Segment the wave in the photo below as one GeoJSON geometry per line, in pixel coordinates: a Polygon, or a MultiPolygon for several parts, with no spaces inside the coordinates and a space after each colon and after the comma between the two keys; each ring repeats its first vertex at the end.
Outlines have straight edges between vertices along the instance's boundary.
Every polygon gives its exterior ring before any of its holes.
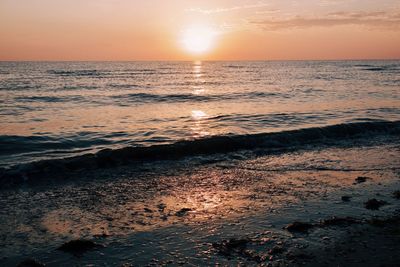
{"type": "MultiPolygon", "coordinates": [[[[80,70],[48,70],[47,73],[58,76],[65,77],[86,77],[101,78],[109,76],[116,78],[120,77],[120,78],[133,76],[138,75],[148,75],[163,74],[154,69],[136,69],[119,71],[117,70],[108,70],[86,69],[82,69],[80,70]]],[[[170,74],[169,72],[164,74],[170,74]]]]}
{"type": "Polygon", "coordinates": [[[77,95],[73,96],[64,96],[60,97],[52,96],[31,96],[17,97],[14,99],[18,102],[45,102],[49,103],[60,102],[81,101],[85,98],[82,97],[77,95]]]}
{"type": "Polygon", "coordinates": [[[359,67],[362,70],[377,72],[382,72],[389,71],[387,72],[394,71],[399,71],[400,69],[400,65],[398,64],[390,64],[382,65],[358,64],[353,66],[359,67]]]}
{"type": "Polygon", "coordinates": [[[280,93],[252,92],[247,93],[218,94],[209,95],[205,94],[204,95],[198,94],[158,94],[140,93],[136,93],[121,95],[112,96],[113,99],[120,99],[128,103],[136,102],[141,103],[158,103],[162,102],[171,103],[179,102],[196,101],[200,102],[205,101],[237,100],[238,98],[247,99],[257,99],[265,97],[273,97],[275,96],[286,97],[286,95],[280,93]]]}
{"type": "Polygon", "coordinates": [[[13,166],[7,169],[0,169],[0,185],[4,186],[12,184],[18,184],[28,179],[33,180],[40,178],[52,176],[64,176],[69,174],[74,171],[86,170],[112,167],[137,162],[161,160],[176,160],[191,156],[208,155],[232,152],[242,150],[248,150],[263,149],[264,153],[282,150],[310,145],[327,144],[331,145],[340,144],[344,141],[352,140],[355,138],[362,138],[386,134],[391,134],[400,135],[400,121],[391,122],[387,121],[373,121],[365,122],[347,123],[322,127],[317,127],[271,133],[265,133],[246,135],[236,135],[214,136],[201,139],[180,141],[170,144],[161,144],[143,147],[126,147],[118,149],[104,149],[96,153],[60,159],[38,161],[26,164],[13,166]]]}
{"type": "Polygon", "coordinates": [[[241,65],[236,65],[230,64],[228,65],[224,65],[225,68],[227,68],[240,69],[247,68],[247,66],[241,65]]]}
{"type": "Polygon", "coordinates": [[[109,87],[115,88],[128,89],[134,88],[147,87],[143,85],[144,86],[137,84],[114,84],[112,83],[107,85],[109,87]]]}
{"type": "Polygon", "coordinates": [[[43,136],[38,135],[30,136],[22,136],[6,135],[0,136],[0,156],[4,156],[19,153],[30,153],[41,152],[45,147],[47,151],[55,150],[54,151],[64,150],[69,151],[80,149],[84,149],[99,145],[103,145],[112,144],[112,138],[119,134],[115,133],[111,136],[103,135],[102,138],[93,138],[89,132],[81,132],[73,137],[66,137],[48,136],[47,133],[42,133],[43,136]]]}
{"type": "Polygon", "coordinates": [[[53,74],[59,76],[65,77],[66,76],[84,76],[88,77],[97,76],[101,76],[102,73],[99,71],[94,69],[92,70],[75,70],[71,71],[67,70],[49,70],[48,72],[49,74],[53,74]]]}
{"type": "Polygon", "coordinates": [[[56,89],[59,90],[71,91],[75,90],[92,90],[99,89],[99,86],[89,85],[65,85],[56,89]]]}
{"type": "Polygon", "coordinates": [[[39,85],[30,84],[20,83],[9,83],[1,84],[0,82],[0,90],[8,91],[29,90],[34,89],[38,89],[42,87],[39,85]]]}

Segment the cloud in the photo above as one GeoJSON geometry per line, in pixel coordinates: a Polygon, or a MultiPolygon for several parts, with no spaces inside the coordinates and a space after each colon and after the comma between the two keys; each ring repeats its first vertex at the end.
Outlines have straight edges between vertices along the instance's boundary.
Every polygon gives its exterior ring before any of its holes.
{"type": "Polygon", "coordinates": [[[191,12],[196,12],[208,15],[218,13],[234,11],[238,10],[249,9],[265,7],[270,6],[270,4],[266,3],[256,3],[258,4],[247,5],[235,6],[224,8],[206,9],[196,8],[192,8],[185,10],[191,12]]]}
{"type": "Polygon", "coordinates": [[[353,0],[323,0],[318,3],[319,6],[328,6],[341,5],[345,3],[350,3],[355,1],[353,0]]]}
{"type": "Polygon", "coordinates": [[[322,27],[329,27],[351,25],[361,26],[370,28],[381,29],[383,28],[388,29],[400,29],[400,12],[394,13],[379,11],[376,12],[338,12],[330,13],[322,17],[323,16],[297,16],[284,19],[263,19],[250,21],[250,23],[257,25],[266,30],[277,30],[299,28],[322,27]]]}

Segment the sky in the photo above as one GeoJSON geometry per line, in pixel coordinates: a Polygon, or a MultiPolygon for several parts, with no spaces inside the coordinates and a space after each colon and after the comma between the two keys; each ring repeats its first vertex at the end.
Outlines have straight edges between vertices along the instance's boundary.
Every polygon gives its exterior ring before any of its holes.
{"type": "Polygon", "coordinates": [[[208,60],[299,60],[310,59],[314,60],[335,59],[400,59],[400,0],[268,0],[262,1],[244,0],[67,0],[0,0],[0,60],[208,60]]]}

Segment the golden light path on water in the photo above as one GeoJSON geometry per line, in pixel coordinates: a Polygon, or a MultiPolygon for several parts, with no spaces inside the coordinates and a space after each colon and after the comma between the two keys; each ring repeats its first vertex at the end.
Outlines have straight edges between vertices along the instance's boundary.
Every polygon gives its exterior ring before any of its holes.
{"type": "MultiPolygon", "coordinates": [[[[207,126],[207,122],[206,121],[209,116],[205,111],[198,109],[191,110],[191,115],[193,122],[191,129],[192,133],[192,137],[197,138],[208,136],[211,134],[207,126]]],[[[195,83],[192,87],[193,91],[191,92],[195,95],[201,95],[206,93],[205,88],[201,85],[206,81],[203,77],[202,66],[202,61],[195,61],[193,64],[193,68],[192,72],[195,83]]]]}

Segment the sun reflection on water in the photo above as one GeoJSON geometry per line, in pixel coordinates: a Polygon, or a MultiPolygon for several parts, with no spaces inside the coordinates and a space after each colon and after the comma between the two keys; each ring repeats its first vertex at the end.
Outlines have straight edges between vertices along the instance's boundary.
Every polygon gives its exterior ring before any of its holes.
{"type": "Polygon", "coordinates": [[[195,86],[191,87],[193,88],[193,94],[197,95],[201,95],[205,93],[205,89],[200,86],[195,86]]]}
{"type": "Polygon", "coordinates": [[[195,120],[201,120],[207,117],[207,115],[204,111],[200,110],[192,110],[191,115],[192,113],[192,118],[195,120]]]}
{"type": "Polygon", "coordinates": [[[203,76],[202,62],[200,61],[195,61],[193,64],[192,75],[193,73],[194,84],[192,87],[193,91],[192,93],[196,95],[199,95],[205,93],[205,90],[203,84],[206,81],[202,78],[203,76]]]}
{"type": "Polygon", "coordinates": [[[201,78],[203,75],[202,70],[202,66],[200,62],[199,65],[194,64],[193,69],[193,73],[195,78],[201,78]]]}
{"type": "Polygon", "coordinates": [[[194,121],[192,127],[191,125],[192,137],[197,138],[208,136],[210,135],[210,131],[209,133],[208,128],[207,120],[208,116],[204,111],[200,110],[192,110],[191,113],[191,117],[193,121],[194,121]]]}
{"type": "MultiPolygon", "coordinates": [[[[204,111],[200,109],[192,109],[191,112],[191,118],[194,124],[191,126],[192,136],[193,138],[197,138],[204,137],[210,135],[209,129],[207,122],[208,114],[204,111]]],[[[192,69],[194,84],[192,87],[192,93],[195,95],[201,95],[207,93],[203,85],[205,81],[203,77],[203,67],[201,61],[194,61],[192,69]]]]}

